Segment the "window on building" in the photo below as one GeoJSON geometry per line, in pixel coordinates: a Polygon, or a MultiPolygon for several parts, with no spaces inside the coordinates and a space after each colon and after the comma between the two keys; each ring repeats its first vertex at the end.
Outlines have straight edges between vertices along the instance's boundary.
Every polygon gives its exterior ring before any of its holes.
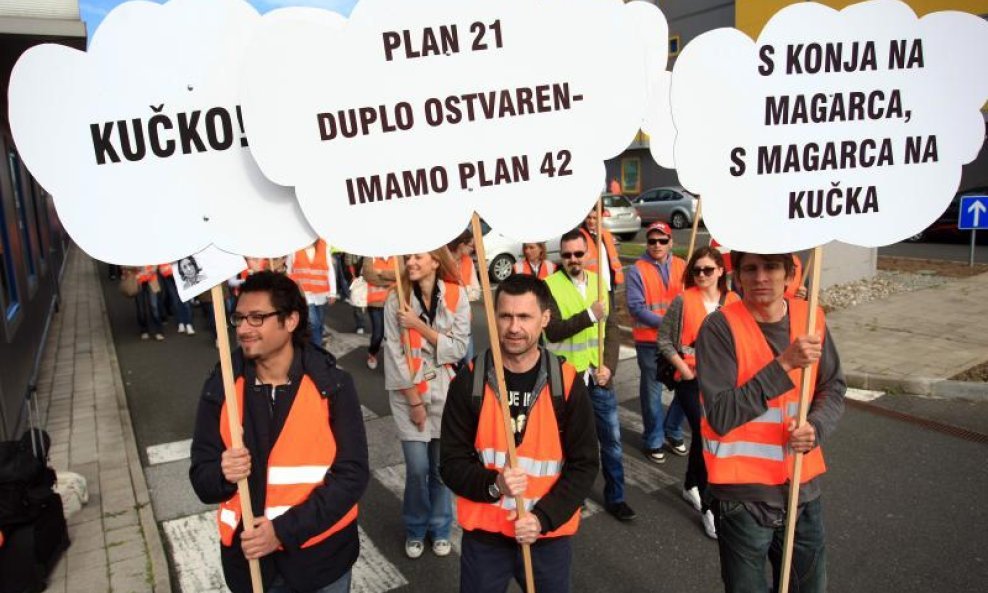
{"type": "Polygon", "coordinates": [[[640,158],[636,157],[621,158],[621,182],[623,194],[637,194],[641,192],[640,158]]]}
{"type": "Polygon", "coordinates": [[[28,274],[29,283],[33,285],[37,280],[37,273],[34,255],[34,248],[35,242],[31,240],[35,230],[29,225],[24,191],[23,174],[18,155],[13,149],[8,149],[8,162],[10,170],[17,225],[22,243],[23,254],[28,274]]]}
{"type": "Polygon", "coordinates": [[[672,35],[669,39],[669,57],[677,56],[679,54],[681,47],[681,41],[679,35],[672,35]]]}
{"type": "Polygon", "coordinates": [[[43,274],[46,267],[47,254],[50,248],[50,238],[48,230],[49,226],[47,223],[47,211],[43,204],[45,198],[45,194],[35,180],[31,179],[30,188],[31,205],[38,244],[38,257],[43,274]]]}
{"type": "Polygon", "coordinates": [[[11,244],[8,228],[5,209],[2,204],[7,200],[1,200],[0,205],[0,309],[3,313],[3,320],[10,320],[16,315],[19,307],[19,298],[16,284],[15,269],[13,264],[11,244]]]}

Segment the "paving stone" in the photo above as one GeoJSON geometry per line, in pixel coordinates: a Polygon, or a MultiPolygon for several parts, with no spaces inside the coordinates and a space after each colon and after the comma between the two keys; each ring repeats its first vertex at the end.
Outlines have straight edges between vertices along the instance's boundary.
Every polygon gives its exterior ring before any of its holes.
{"type": "MultiPolygon", "coordinates": [[[[68,578],[72,577],[74,573],[85,570],[102,567],[104,571],[107,564],[106,550],[103,547],[74,554],[67,554],[67,572],[68,578]]],[[[71,552],[71,545],[69,551],[71,552]]]]}
{"type": "Polygon", "coordinates": [[[71,589],[73,593],[78,592],[108,593],[110,589],[109,579],[106,564],[86,569],[72,570],[67,571],[66,581],[71,583],[71,589]]]}

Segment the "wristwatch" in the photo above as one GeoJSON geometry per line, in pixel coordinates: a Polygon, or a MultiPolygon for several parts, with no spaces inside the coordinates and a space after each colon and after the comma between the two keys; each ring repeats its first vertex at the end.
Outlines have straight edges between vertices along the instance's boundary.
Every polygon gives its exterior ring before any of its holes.
{"type": "Polygon", "coordinates": [[[502,495],[500,488],[498,486],[495,478],[495,481],[488,486],[488,493],[491,498],[496,499],[500,499],[502,495]]]}

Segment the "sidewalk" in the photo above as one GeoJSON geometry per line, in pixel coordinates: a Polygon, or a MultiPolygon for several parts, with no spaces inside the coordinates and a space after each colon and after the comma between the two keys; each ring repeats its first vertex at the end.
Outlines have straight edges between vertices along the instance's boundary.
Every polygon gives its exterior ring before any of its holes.
{"type": "Polygon", "coordinates": [[[838,347],[848,384],[853,387],[916,394],[988,400],[988,384],[948,380],[953,376],[988,360],[988,334],[985,330],[988,316],[988,273],[962,279],[952,279],[940,286],[892,296],[835,312],[827,316],[827,323],[838,347]]]}
{"type": "Polygon", "coordinates": [[[90,502],[68,520],[71,545],[50,576],[49,592],[170,593],[169,573],[158,530],[153,517],[134,436],[95,262],[74,246],[70,250],[61,289],[62,299],[59,312],[54,315],[43,355],[38,392],[42,423],[52,437],[51,462],[55,470],[76,472],[86,477],[90,502]]]}

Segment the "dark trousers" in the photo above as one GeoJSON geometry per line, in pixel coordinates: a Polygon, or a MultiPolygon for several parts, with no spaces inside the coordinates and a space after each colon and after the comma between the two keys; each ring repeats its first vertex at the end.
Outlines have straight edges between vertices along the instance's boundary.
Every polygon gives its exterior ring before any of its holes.
{"type": "MultiPolygon", "coordinates": [[[[714,505],[722,576],[726,593],[778,593],[785,528],[783,521],[772,527],[762,526],[747,510],[742,503],[733,501],[717,501],[714,505]],[[766,583],[765,568],[766,558],[772,565],[772,584],[766,583]]],[[[789,593],[825,593],[827,589],[825,539],[821,502],[818,498],[803,505],[796,525],[789,593]]]]}
{"type": "MultiPolygon", "coordinates": [[[[505,593],[512,578],[524,589],[525,577],[521,548],[514,540],[506,537],[501,541],[493,542],[465,530],[462,541],[460,584],[460,593],[505,593]]],[[[570,574],[572,558],[572,547],[570,537],[544,538],[531,546],[535,588],[540,593],[568,593],[570,589],[570,574]]]]}
{"type": "Polygon", "coordinates": [[[137,320],[141,333],[149,333],[149,321],[155,333],[162,333],[163,329],[161,319],[159,315],[157,297],[158,295],[152,292],[148,283],[141,283],[139,292],[135,297],[137,320]]]}
{"type": "Polygon", "coordinates": [[[384,309],[381,307],[368,307],[367,310],[371,323],[371,333],[370,344],[368,350],[368,354],[376,356],[380,350],[382,342],[384,338],[384,309]]]}
{"type": "Polygon", "coordinates": [[[687,489],[697,487],[706,507],[707,474],[703,457],[703,446],[701,434],[701,425],[702,410],[699,393],[698,381],[691,380],[678,383],[675,390],[674,401],[678,403],[684,412],[691,430],[692,435],[688,458],[687,470],[684,484],[687,489]]]}

